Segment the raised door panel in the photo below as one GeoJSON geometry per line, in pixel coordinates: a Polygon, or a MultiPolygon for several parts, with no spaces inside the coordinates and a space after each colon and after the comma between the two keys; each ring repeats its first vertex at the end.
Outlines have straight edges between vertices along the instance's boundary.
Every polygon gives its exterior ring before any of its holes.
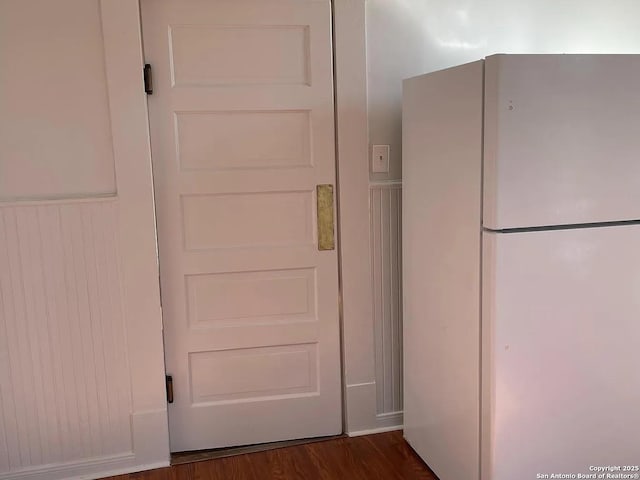
{"type": "Polygon", "coordinates": [[[309,27],[304,25],[212,25],[171,25],[170,30],[170,40],[172,69],[172,86],[202,85],[201,86],[293,84],[309,84],[310,70],[308,50],[309,27]],[[219,55],[226,51],[242,52],[242,55],[219,55]]]}

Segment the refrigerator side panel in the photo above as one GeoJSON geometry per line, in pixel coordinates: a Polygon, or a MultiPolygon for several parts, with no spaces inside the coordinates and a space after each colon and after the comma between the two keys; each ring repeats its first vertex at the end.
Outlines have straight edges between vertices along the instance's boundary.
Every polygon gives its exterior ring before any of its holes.
{"type": "Polygon", "coordinates": [[[635,466],[640,458],[640,414],[640,371],[638,367],[640,334],[640,225],[531,232],[495,235],[495,260],[493,313],[488,321],[492,327],[493,411],[491,417],[493,433],[493,474],[486,480],[501,480],[549,478],[551,474],[591,474],[590,466],[635,466]]]}
{"type": "Polygon", "coordinates": [[[403,84],[403,238],[404,435],[408,442],[442,480],[478,480],[479,474],[480,246],[482,109],[483,61],[407,80],[403,84]]]}
{"type": "Polygon", "coordinates": [[[589,223],[640,219],[640,80],[640,55],[496,55],[486,59],[486,113],[484,226],[493,229],[589,223]]]}

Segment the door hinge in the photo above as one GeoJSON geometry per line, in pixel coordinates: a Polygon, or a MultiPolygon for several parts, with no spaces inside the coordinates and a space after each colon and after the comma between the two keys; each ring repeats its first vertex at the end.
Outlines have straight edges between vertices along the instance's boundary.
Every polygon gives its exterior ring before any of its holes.
{"type": "Polygon", "coordinates": [[[146,94],[150,95],[153,94],[153,80],[152,73],[151,64],[145,64],[143,69],[144,81],[144,87],[146,94]]]}
{"type": "Polygon", "coordinates": [[[167,403],[173,403],[174,399],[173,388],[173,380],[171,375],[166,375],[166,387],[167,403]]]}

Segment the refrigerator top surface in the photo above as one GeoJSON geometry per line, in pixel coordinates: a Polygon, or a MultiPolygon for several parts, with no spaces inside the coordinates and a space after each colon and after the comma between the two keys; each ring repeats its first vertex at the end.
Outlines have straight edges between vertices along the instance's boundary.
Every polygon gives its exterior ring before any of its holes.
{"type": "Polygon", "coordinates": [[[609,222],[640,219],[640,55],[500,55],[486,58],[485,67],[484,156],[483,160],[484,182],[483,223],[485,228],[496,230],[515,228],[609,222]]]}

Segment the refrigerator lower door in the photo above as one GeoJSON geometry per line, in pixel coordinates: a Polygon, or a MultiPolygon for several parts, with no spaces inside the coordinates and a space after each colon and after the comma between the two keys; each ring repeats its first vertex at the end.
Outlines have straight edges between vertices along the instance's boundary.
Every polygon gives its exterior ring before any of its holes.
{"type": "Polygon", "coordinates": [[[640,458],[640,225],[624,226],[501,234],[485,233],[483,237],[483,289],[482,420],[481,424],[482,452],[482,480],[522,480],[552,478],[551,474],[594,474],[592,467],[638,465],[640,458]]]}

